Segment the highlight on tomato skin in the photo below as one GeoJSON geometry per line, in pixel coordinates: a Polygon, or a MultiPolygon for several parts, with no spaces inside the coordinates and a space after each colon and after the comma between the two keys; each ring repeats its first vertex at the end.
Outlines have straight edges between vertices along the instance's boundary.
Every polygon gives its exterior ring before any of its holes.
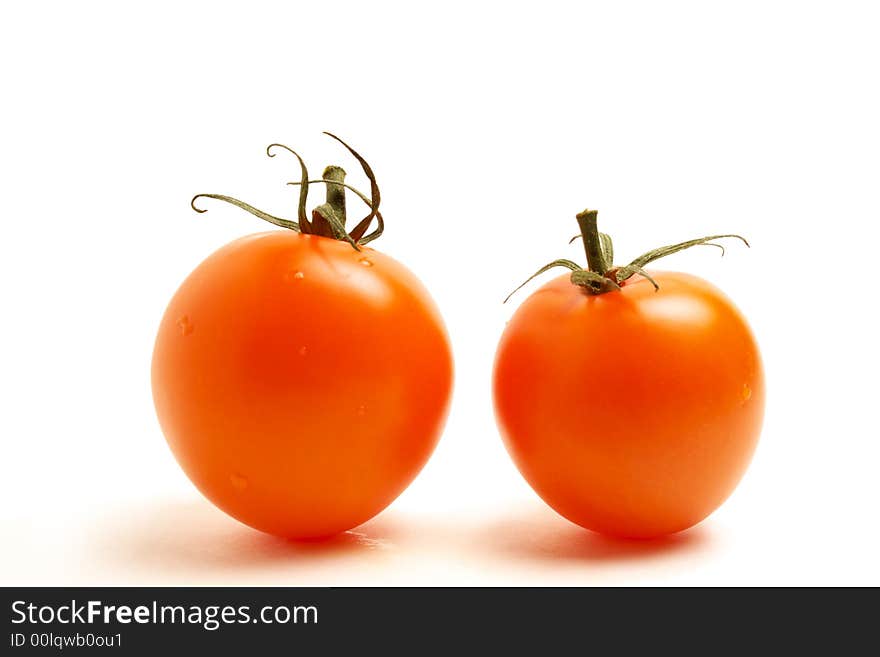
{"type": "MultiPolygon", "coordinates": [[[[761,356],[745,317],[722,292],[704,280],[685,273],[646,271],[638,258],[630,270],[612,265],[610,237],[585,245],[592,267],[587,271],[567,260],[570,273],[547,282],[523,302],[504,329],[497,349],[493,374],[493,394],[498,427],[513,461],[538,495],[561,515],[586,528],[609,535],[628,538],[652,538],[690,528],[715,511],[734,490],[747,468],[757,445],[763,419],[765,387],[761,356]]],[[[585,243],[597,237],[594,215],[580,222],[585,243]]],[[[655,250],[653,260],[681,249],[680,244],[655,250]]],[[[692,239],[691,246],[707,242],[692,239]]]]}
{"type": "MultiPolygon", "coordinates": [[[[234,518],[254,528],[287,538],[319,538],[350,529],[378,514],[406,488],[430,457],[445,424],[452,389],[453,367],[449,340],[438,308],[417,278],[397,261],[365,245],[385,226],[378,211],[378,187],[369,195],[355,191],[380,225],[370,234],[363,220],[342,236],[345,224],[344,172],[328,166],[319,182],[327,187],[327,201],[305,220],[301,206],[297,222],[272,216],[235,199],[219,195],[204,196],[229,202],[286,229],[246,236],[224,246],[204,260],[179,287],[162,318],[153,352],[152,385],[157,415],[170,448],[186,474],[207,498],[234,518]]],[[[376,184],[371,169],[363,163],[372,187],[376,184]]],[[[303,189],[310,180],[303,164],[303,189]]]]}

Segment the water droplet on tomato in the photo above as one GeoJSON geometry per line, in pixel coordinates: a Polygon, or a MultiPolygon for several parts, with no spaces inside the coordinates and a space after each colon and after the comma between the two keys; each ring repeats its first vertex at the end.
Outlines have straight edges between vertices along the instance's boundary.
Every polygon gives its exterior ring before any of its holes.
{"type": "Polygon", "coordinates": [[[358,406],[357,411],[357,415],[362,417],[366,415],[366,411],[367,409],[366,404],[362,404],[358,406]]]}
{"type": "Polygon", "coordinates": [[[304,279],[304,272],[297,270],[289,271],[285,274],[285,279],[287,282],[291,282],[304,279]]]}
{"type": "Polygon", "coordinates": [[[369,267],[373,266],[373,264],[369,259],[365,258],[361,258],[359,261],[360,264],[365,267],[369,267]]]}
{"type": "Polygon", "coordinates": [[[182,335],[186,336],[192,333],[194,328],[192,324],[187,315],[183,315],[178,319],[176,323],[182,335]]]}
{"type": "Polygon", "coordinates": [[[742,399],[744,402],[749,400],[752,394],[752,391],[748,384],[743,384],[742,393],[742,399]]]}
{"type": "Polygon", "coordinates": [[[301,346],[298,351],[299,356],[303,357],[307,355],[309,349],[305,346],[301,346]]]}
{"type": "Polygon", "coordinates": [[[237,473],[230,474],[230,481],[234,488],[241,491],[245,490],[248,486],[248,482],[247,478],[242,475],[237,473]]]}

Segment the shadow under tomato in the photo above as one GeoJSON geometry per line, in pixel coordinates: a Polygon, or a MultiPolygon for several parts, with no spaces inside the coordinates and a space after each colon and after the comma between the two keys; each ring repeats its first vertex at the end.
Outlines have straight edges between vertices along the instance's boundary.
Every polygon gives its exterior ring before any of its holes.
{"type": "Polygon", "coordinates": [[[559,516],[548,507],[527,507],[522,511],[501,519],[489,526],[481,539],[485,548],[501,558],[526,560],[549,563],[567,562],[621,562],[631,560],[649,560],[694,555],[707,552],[712,543],[710,533],[707,528],[700,526],[672,535],[648,540],[612,538],[584,529],[559,516]]]}
{"type": "Polygon", "coordinates": [[[352,530],[324,539],[297,541],[275,537],[242,525],[203,500],[195,500],[181,503],[167,502],[130,510],[110,518],[93,533],[93,547],[102,551],[104,559],[132,571],[151,572],[157,575],[186,573],[198,575],[254,570],[277,564],[317,566],[322,562],[355,555],[375,557],[394,550],[394,522],[384,515],[352,530]]]}

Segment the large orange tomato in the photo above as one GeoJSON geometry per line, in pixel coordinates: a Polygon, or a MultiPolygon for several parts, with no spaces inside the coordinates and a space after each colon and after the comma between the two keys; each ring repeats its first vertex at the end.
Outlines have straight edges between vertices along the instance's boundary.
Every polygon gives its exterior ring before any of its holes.
{"type": "Polygon", "coordinates": [[[572,270],[572,274],[554,279],[532,294],[513,315],[499,343],[494,370],[494,397],[498,423],[510,454],[527,481],[550,506],[573,522],[598,532],[624,537],[653,537],[686,529],[704,519],[731,494],[749,464],[760,433],[764,404],[764,382],[760,354],[744,317],[720,291],[702,279],[681,273],[643,271],[644,263],[714,237],[653,251],[626,268],[613,268],[608,236],[597,239],[594,214],[582,222],[591,268],[585,271],[570,261],[555,262],[572,270]]]}
{"type": "MultiPolygon", "coordinates": [[[[287,229],[247,236],[222,247],[197,267],[174,295],[161,322],[153,355],[152,382],[157,414],[170,447],[186,474],[206,497],[241,522],[276,535],[299,538],[325,536],[354,527],[378,513],[405,489],[432,454],[446,417],[452,385],[452,353],[441,317],[424,287],[407,269],[386,255],[355,242],[333,238],[325,221],[334,211],[322,205],[325,218],[314,213],[309,235],[287,229]]],[[[336,198],[336,219],[344,220],[336,198]]]]}

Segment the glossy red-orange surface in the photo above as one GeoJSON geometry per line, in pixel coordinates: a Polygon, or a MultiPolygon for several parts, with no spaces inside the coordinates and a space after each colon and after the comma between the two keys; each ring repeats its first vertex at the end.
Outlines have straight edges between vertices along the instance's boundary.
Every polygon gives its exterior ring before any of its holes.
{"type": "Polygon", "coordinates": [[[427,461],[439,437],[447,414],[453,375],[451,348],[440,314],[425,289],[409,271],[393,259],[367,247],[358,252],[344,242],[280,230],[243,237],[218,250],[194,270],[172,298],[160,325],[153,355],[152,382],[156,410],[167,441],[184,471],[207,498],[238,520],[263,531],[287,537],[318,537],[349,529],[373,517],[401,493],[427,461]]]}
{"type": "Polygon", "coordinates": [[[561,515],[589,529],[622,537],[651,537],[684,530],[708,516],[731,494],[748,466],[758,440],[763,417],[765,386],[759,350],[745,319],[726,296],[708,282],[684,273],[660,272],[652,274],[661,287],[657,293],[647,280],[636,275],[619,291],[591,297],[563,275],[544,285],[523,302],[508,324],[498,345],[494,373],[494,396],[497,419],[507,447],[519,469],[538,494],[561,515]]]}

